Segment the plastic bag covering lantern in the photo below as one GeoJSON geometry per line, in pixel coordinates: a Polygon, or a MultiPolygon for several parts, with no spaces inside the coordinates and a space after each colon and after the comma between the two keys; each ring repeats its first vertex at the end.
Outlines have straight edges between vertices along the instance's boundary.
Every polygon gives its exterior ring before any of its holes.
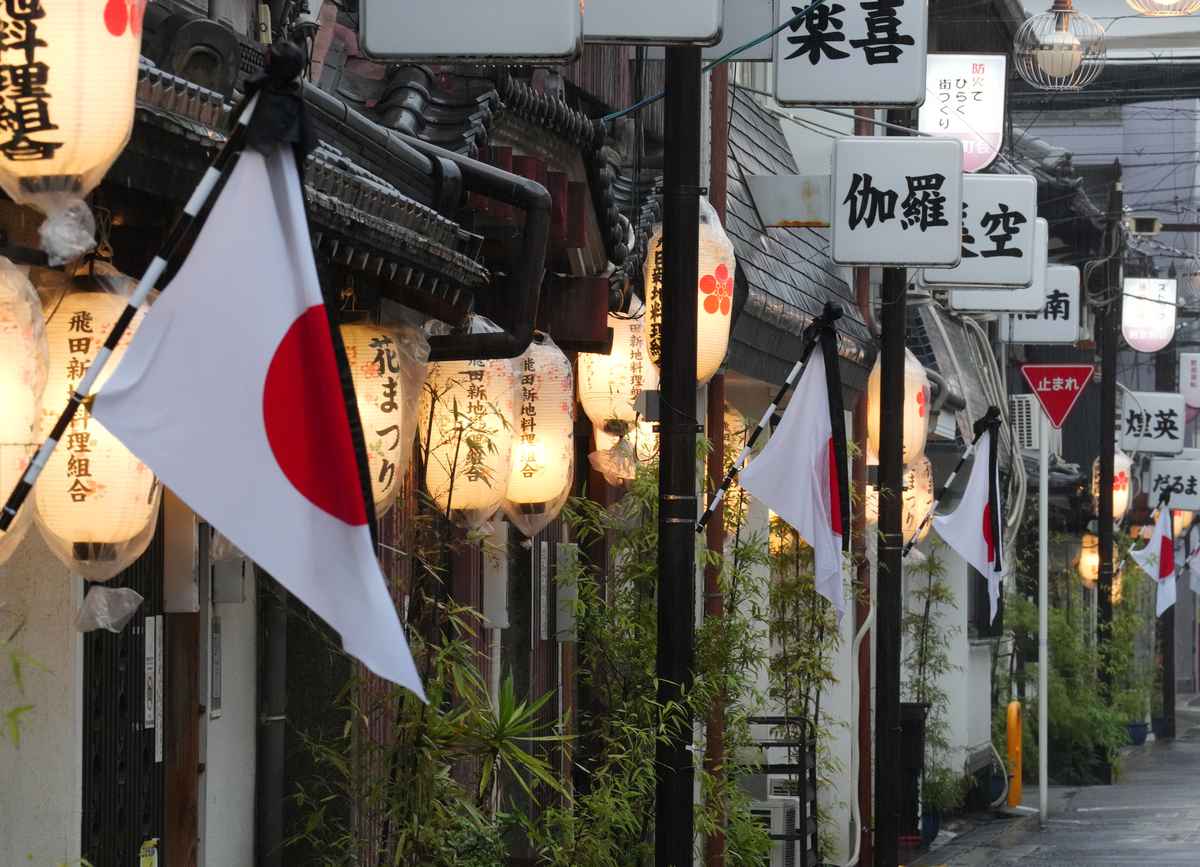
{"type": "MultiPolygon", "coordinates": [[[[106,581],[134,562],[149,544],[156,522],[161,489],[152,471],[81,407],[47,464],[35,488],[37,524],[54,554],[75,573],[90,581],[106,581]]],[[[121,291],[130,288],[131,280],[97,263],[96,278],[76,278],[73,289],[52,307],[46,326],[50,363],[49,377],[43,400],[43,429],[49,429],[86,372],[126,304],[125,298],[111,291],[78,291],[81,286],[121,291]]],[[[118,365],[142,318],[141,313],[133,321],[98,382],[99,389],[118,365]]]]}
{"type": "MultiPolygon", "coordinates": [[[[720,369],[727,351],[731,327],[736,265],[733,246],[723,228],[716,212],[706,199],[700,198],[700,209],[697,332],[697,384],[704,384],[720,369]]],[[[652,360],[657,366],[660,362],[663,267],[663,233],[660,225],[650,237],[644,273],[649,319],[648,343],[652,360]]]]}
{"type": "Polygon", "coordinates": [[[1077,91],[1091,84],[1099,75],[1105,63],[1106,55],[1104,29],[1092,18],[1074,9],[1072,0],[1054,0],[1052,7],[1046,12],[1027,18],[1014,37],[1014,64],[1020,77],[1034,88],[1051,91],[1077,91]]]}
{"type": "MultiPolygon", "coordinates": [[[[1131,497],[1132,469],[1132,459],[1122,451],[1118,450],[1114,452],[1113,501],[1112,513],[1114,522],[1119,522],[1125,516],[1131,497]]],[[[1100,465],[1098,457],[1093,463],[1092,483],[1091,487],[1094,511],[1098,512],[1099,482],[1100,465]]]]}
{"type": "Polygon", "coordinates": [[[429,353],[428,339],[414,328],[355,323],[342,325],[340,329],[353,380],[367,454],[377,517],[383,516],[393,505],[407,468],[416,424],[417,408],[429,353]]]}
{"type": "MultiPolygon", "coordinates": [[[[930,387],[928,378],[923,367],[912,352],[905,349],[905,388],[903,426],[903,459],[906,465],[912,463],[924,454],[929,422],[930,387]]],[[[881,361],[878,357],[869,376],[867,394],[868,406],[867,433],[868,462],[873,465],[878,463],[880,436],[880,405],[881,361]]]]}
{"type": "Polygon", "coordinates": [[[579,376],[579,398],[586,414],[594,426],[616,436],[624,435],[638,419],[636,401],[643,390],[657,390],[659,380],[658,371],[649,358],[647,343],[648,319],[640,308],[629,315],[608,314],[608,326],[614,332],[611,354],[581,353],[578,358],[579,376]]]}
{"type": "Polygon", "coordinates": [[[519,392],[519,409],[514,422],[514,440],[512,466],[502,508],[509,521],[530,539],[557,517],[569,494],[573,477],[574,455],[574,380],[570,361],[548,336],[538,335],[524,354],[516,360],[519,392]]]}
{"type": "MultiPolygon", "coordinates": [[[[5,500],[18,482],[36,445],[42,397],[49,364],[41,304],[35,290],[25,275],[7,259],[0,257],[0,504],[5,500]]],[[[22,508],[9,531],[0,531],[0,564],[8,558],[22,539],[32,519],[33,507],[22,508]]]]}
{"type": "Polygon", "coordinates": [[[0,125],[0,185],[15,202],[33,205],[49,216],[41,228],[44,247],[54,263],[69,260],[92,248],[94,225],[83,198],[97,185],[127,143],[133,122],[143,15],[148,0],[7,0],[0,8],[0,27],[5,36],[2,60],[7,71],[0,86],[6,102],[6,123],[0,125]]]}
{"type": "MultiPolygon", "coordinates": [[[[903,478],[902,507],[902,533],[905,541],[910,540],[920,530],[918,541],[923,541],[928,535],[933,522],[927,522],[922,528],[921,523],[928,515],[933,506],[934,496],[933,473],[931,462],[922,456],[906,467],[903,478]]],[[[875,524],[878,520],[879,497],[878,488],[873,485],[868,485],[866,495],[866,516],[869,523],[875,524]]]]}
{"type": "MultiPolygon", "coordinates": [[[[512,359],[434,362],[430,366],[422,392],[417,424],[422,447],[425,452],[425,482],[427,492],[455,523],[475,530],[496,513],[504,498],[511,472],[513,445],[513,423],[517,421],[518,396],[516,367],[512,359]]],[[[470,332],[483,333],[498,330],[493,323],[477,315],[471,319],[470,332]]]]}

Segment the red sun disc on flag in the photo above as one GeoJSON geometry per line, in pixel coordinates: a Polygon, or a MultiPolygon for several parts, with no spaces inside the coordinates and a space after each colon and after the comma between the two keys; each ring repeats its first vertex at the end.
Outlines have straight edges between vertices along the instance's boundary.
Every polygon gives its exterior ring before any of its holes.
{"type": "Polygon", "coordinates": [[[282,472],[303,496],[327,513],[353,526],[365,525],[367,521],[356,452],[350,430],[343,389],[333,349],[327,314],[323,306],[312,306],[293,323],[278,346],[269,367],[264,387],[263,416],[268,442],[282,472]]]}
{"type": "Polygon", "coordinates": [[[1031,390],[1039,401],[1051,425],[1056,429],[1061,429],[1063,423],[1076,404],[1094,373],[1095,366],[1087,364],[1064,364],[1036,363],[1021,365],[1021,371],[1031,390]]]}

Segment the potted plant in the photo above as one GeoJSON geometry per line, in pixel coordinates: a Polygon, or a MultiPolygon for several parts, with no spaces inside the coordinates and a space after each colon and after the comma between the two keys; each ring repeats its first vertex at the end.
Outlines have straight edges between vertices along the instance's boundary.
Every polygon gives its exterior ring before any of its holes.
{"type": "Polygon", "coordinates": [[[1120,692],[1114,699],[1114,707],[1125,721],[1131,743],[1135,746],[1140,746],[1145,743],[1149,732],[1149,725],[1146,721],[1147,696],[1145,688],[1130,687],[1120,692]]]}

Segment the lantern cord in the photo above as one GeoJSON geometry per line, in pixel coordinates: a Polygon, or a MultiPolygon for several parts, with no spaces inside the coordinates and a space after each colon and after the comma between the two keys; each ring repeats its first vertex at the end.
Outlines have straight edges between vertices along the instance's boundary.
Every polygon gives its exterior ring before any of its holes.
{"type": "Polygon", "coordinates": [[[781,403],[799,380],[824,329],[833,327],[833,322],[842,315],[840,308],[832,304],[827,304],[824,312],[805,329],[801,355],[747,440],[737,458],[730,467],[696,525],[697,534],[703,533],[707,524],[720,505],[733,482],[753,450],[755,443],[771,422],[781,403]]]}
{"type": "Polygon", "coordinates": [[[158,253],[149,265],[87,372],[73,393],[46,440],[41,445],[25,472],[0,511],[0,531],[7,531],[80,407],[90,399],[96,383],[138,311],[168,267],[179,255],[192,230],[204,225],[200,215],[214,191],[236,164],[235,158],[245,146],[247,130],[258,102],[258,92],[244,102],[233,131],[211,163],[167,235],[158,253]]]}

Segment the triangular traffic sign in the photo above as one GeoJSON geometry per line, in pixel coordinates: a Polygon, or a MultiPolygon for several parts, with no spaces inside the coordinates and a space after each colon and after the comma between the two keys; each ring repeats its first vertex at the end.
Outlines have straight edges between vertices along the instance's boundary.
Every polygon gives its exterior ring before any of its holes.
{"type": "Polygon", "coordinates": [[[1060,429],[1092,377],[1096,366],[1087,364],[1070,364],[1037,363],[1021,365],[1021,372],[1040,403],[1051,425],[1056,429],[1060,429]]]}

